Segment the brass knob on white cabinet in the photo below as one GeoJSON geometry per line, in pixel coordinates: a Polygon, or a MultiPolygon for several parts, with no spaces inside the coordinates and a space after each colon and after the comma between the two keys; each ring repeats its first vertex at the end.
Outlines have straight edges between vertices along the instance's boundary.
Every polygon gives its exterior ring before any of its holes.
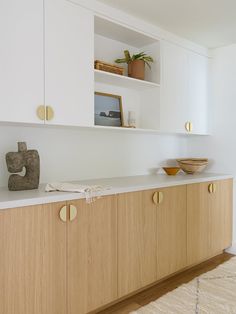
{"type": "Polygon", "coordinates": [[[62,207],[59,213],[60,219],[64,222],[68,221],[67,220],[67,206],[66,205],[62,207]]]}
{"type": "Polygon", "coordinates": [[[49,121],[53,119],[54,117],[54,111],[52,107],[50,106],[46,106],[46,120],[49,121]]]}
{"type": "Polygon", "coordinates": [[[70,205],[69,208],[69,217],[70,221],[72,221],[76,218],[77,214],[77,209],[74,205],[70,205]]]}
{"type": "Polygon", "coordinates": [[[211,183],[210,185],[209,183],[208,190],[210,194],[215,193],[216,193],[216,184],[215,183],[211,183]]]}
{"type": "Polygon", "coordinates": [[[190,131],[191,133],[193,129],[193,125],[192,122],[189,121],[185,123],[185,127],[186,131],[190,133],[190,131]]]}
{"type": "Polygon", "coordinates": [[[157,205],[162,203],[164,198],[163,192],[155,192],[153,195],[153,200],[154,204],[155,204],[157,205]]]}
{"type": "Polygon", "coordinates": [[[41,106],[38,106],[36,113],[38,118],[41,120],[45,120],[45,106],[43,105],[39,105],[41,106]]]}

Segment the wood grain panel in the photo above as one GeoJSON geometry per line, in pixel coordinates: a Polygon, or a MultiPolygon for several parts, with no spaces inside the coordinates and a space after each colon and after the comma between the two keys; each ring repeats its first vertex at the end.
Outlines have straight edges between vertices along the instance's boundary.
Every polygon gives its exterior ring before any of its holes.
{"type": "Polygon", "coordinates": [[[211,221],[217,221],[213,224],[211,224],[211,237],[210,241],[213,243],[212,248],[212,253],[219,251],[219,247],[222,251],[223,250],[232,245],[232,237],[233,203],[233,179],[228,179],[230,180],[225,180],[217,181],[216,184],[215,200],[211,208],[211,221]]]}
{"type": "Polygon", "coordinates": [[[76,206],[77,210],[77,215],[76,219],[68,224],[67,233],[68,231],[68,314],[81,314],[86,313],[117,299],[117,203],[116,196],[110,196],[97,199],[94,203],[88,204],[83,200],[67,202],[76,206]]]}
{"type": "Polygon", "coordinates": [[[11,209],[0,211],[0,298],[0,313],[5,314],[66,314],[66,225],[59,218],[59,209],[64,204],[58,203],[42,205],[11,209]]]}
{"type": "Polygon", "coordinates": [[[152,198],[154,191],[145,191],[141,192],[137,192],[122,194],[118,196],[118,293],[119,297],[123,296],[155,281],[157,276],[156,271],[157,250],[156,239],[156,220],[157,214],[156,207],[153,202],[152,198]]]}
{"type": "Polygon", "coordinates": [[[214,181],[216,188],[215,193],[209,193],[208,188],[210,182],[188,185],[187,188],[187,205],[188,211],[187,216],[188,242],[187,246],[188,254],[188,265],[194,264],[200,262],[218,254],[221,251],[230,245],[232,240],[232,180],[222,180],[220,181],[214,181]]]}
{"type": "Polygon", "coordinates": [[[158,279],[162,278],[180,270],[186,266],[187,262],[187,219],[186,196],[186,186],[180,186],[178,187],[172,187],[159,190],[163,193],[163,202],[157,206],[157,275],[158,279]]]}
{"type": "Polygon", "coordinates": [[[193,184],[187,186],[187,247],[188,265],[190,265],[201,261],[208,258],[209,253],[210,231],[209,233],[210,219],[209,196],[208,187],[209,183],[202,183],[200,184],[193,184]]]}
{"type": "Polygon", "coordinates": [[[222,214],[222,228],[223,226],[222,234],[222,238],[221,249],[224,249],[229,247],[232,243],[232,237],[233,215],[233,179],[230,179],[226,180],[218,181],[220,194],[220,199],[219,204],[220,210],[222,214]]]}

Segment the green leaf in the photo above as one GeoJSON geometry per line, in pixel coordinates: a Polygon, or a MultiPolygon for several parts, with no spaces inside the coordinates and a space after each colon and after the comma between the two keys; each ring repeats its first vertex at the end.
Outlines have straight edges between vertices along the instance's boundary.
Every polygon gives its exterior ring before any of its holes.
{"type": "Polygon", "coordinates": [[[117,63],[127,63],[127,64],[135,60],[143,60],[151,70],[151,67],[150,62],[154,62],[153,58],[150,56],[149,56],[143,51],[136,54],[133,54],[131,58],[131,56],[129,50],[125,50],[124,52],[125,58],[117,59],[114,61],[117,63]]]}
{"type": "Polygon", "coordinates": [[[125,58],[127,63],[129,63],[131,60],[130,52],[127,50],[124,51],[125,58]]]}
{"type": "Polygon", "coordinates": [[[153,58],[149,56],[145,56],[143,59],[150,62],[154,62],[153,58]]]}
{"type": "Polygon", "coordinates": [[[120,58],[122,59],[117,59],[116,58],[115,63],[126,63],[127,62],[125,58],[120,58]]]}
{"type": "Polygon", "coordinates": [[[150,70],[151,68],[151,66],[146,60],[145,63],[149,68],[150,70]]]}

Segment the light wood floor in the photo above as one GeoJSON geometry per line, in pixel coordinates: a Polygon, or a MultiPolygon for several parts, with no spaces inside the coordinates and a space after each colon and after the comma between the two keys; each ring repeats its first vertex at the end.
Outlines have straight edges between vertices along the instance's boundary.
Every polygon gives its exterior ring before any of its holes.
{"type": "Polygon", "coordinates": [[[190,281],[194,278],[204,273],[213,269],[219,265],[230,259],[233,255],[226,253],[217,256],[192,268],[185,271],[165,280],[162,282],[125,300],[108,308],[105,310],[99,312],[99,314],[126,314],[143,306],[157,299],[168,292],[176,288],[181,285],[190,281]]]}

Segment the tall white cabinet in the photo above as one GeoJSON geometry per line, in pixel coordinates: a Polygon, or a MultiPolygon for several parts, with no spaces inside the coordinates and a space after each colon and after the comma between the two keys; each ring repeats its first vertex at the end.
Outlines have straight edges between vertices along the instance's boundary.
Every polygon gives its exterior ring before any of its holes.
{"type": "Polygon", "coordinates": [[[209,87],[209,81],[208,77],[209,73],[209,62],[208,58],[192,52],[189,52],[188,57],[188,67],[189,71],[188,78],[188,87],[189,95],[188,93],[189,108],[188,119],[193,123],[192,132],[195,134],[209,134],[208,123],[208,107],[209,99],[208,101],[209,87]]]}
{"type": "Polygon", "coordinates": [[[45,105],[51,107],[54,113],[54,117],[45,122],[52,124],[82,126],[93,126],[93,83],[94,79],[93,72],[93,49],[94,41],[93,37],[94,29],[94,20],[92,11],[83,8],[71,2],[63,0],[45,0],[45,105]]]}
{"type": "Polygon", "coordinates": [[[0,91],[0,107],[1,109],[0,120],[6,122],[18,122],[43,123],[37,117],[35,113],[38,106],[44,104],[43,77],[44,70],[43,61],[43,0],[23,0],[19,1],[13,0],[1,0],[0,3],[0,91]]]}
{"type": "Polygon", "coordinates": [[[188,114],[186,113],[187,107],[187,99],[188,77],[188,69],[187,64],[188,56],[186,50],[171,43],[166,42],[162,41],[162,70],[161,93],[161,110],[160,114],[162,118],[161,119],[161,129],[164,131],[181,133],[185,131],[185,124],[188,118],[188,114]]]}
{"type": "Polygon", "coordinates": [[[161,94],[161,108],[160,112],[161,120],[161,130],[170,132],[200,134],[207,134],[208,132],[207,122],[208,108],[208,66],[209,62],[207,57],[198,54],[174,44],[166,41],[162,41],[162,71],[161,94]]]}

